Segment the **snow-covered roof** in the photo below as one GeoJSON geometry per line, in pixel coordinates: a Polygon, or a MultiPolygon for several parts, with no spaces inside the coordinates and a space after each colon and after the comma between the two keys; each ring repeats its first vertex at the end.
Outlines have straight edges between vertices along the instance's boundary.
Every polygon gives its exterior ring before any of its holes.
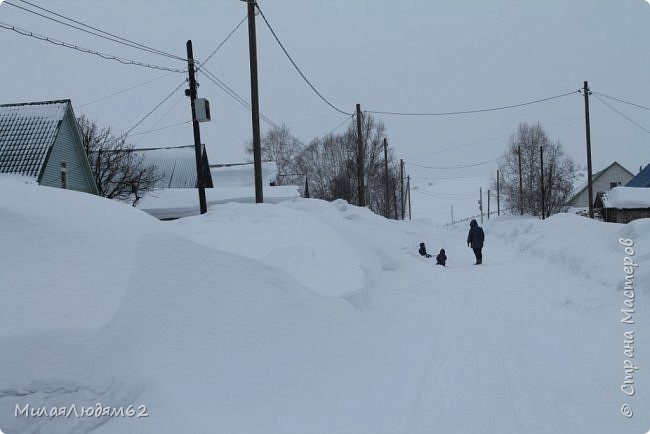
{"type": "MultiPolygon", "coordinates": [[[[200,214],[198,189],[176,188],[158,190],[148,193],[137,203],[136,207],[159,219],[171,219],[185,217],[200,214]]],[[[255,193],[254,188],[250,187],[217,187],[205,189],[206,201],[208,206],[233,202],[242,203],[255,203],[255,193]]],[[[263,186],[263,193],[265,203],[279,203],[299,197],[298,186],[263,186]]]]}
{"type": "Polygon", "coordinates": [[[602,201],[605,208],[627,209],[650,208],[650,188],[632,187],[616,187],[611,190],[603,194],[602,201]]]}
{"type": "Polygon", "coordinates": [[[45,165],[50,149],[54,142],[67,108],[70,104],[69,100],[0,105],[0,173],[9,173],[38,178],[45,165]]]}
{"type": "MultiPolygon", "coordinates": [[[[254,168],[253,163],[237,164],[211,165],[210,169],[213,181],[215,187],[248,187],[254,185],[254,168]]],[[[278,173],[278,168],[276,162],[262,162],[262,169],[263,185],[268,186],[272,182],[276,180],[278,173]]]]}
{"type": "Polygon", "coordinates": [[[143,163],[147,165],[154,165],[157,173],[161,178],[156,185],[157,188],[195,188],[197,184],[195,150],[193,145],[183,146],[184,147],[149,149],[137,149],[136,153],[143,156],[143,163]]]}

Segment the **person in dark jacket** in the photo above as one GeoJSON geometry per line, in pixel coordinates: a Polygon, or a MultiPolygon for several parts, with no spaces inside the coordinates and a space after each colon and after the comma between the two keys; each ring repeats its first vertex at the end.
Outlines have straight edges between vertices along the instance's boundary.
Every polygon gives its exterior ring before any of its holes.
{"type": "Polygon", "coordinates": [[[482,249],[484,242],[484,233],[483,229],[479,226],[475,219],[472,219],[470,223],[470,229],[468,235],[467,241],[468,245],[473,249],[476,259],[475,265],[482,264],[482,249]]]}
{"type": "Polygon", "coordinates": [[[428,254],[426,250],[425,243],[421,242],[423,243],[420,243],[419,252],[420,255],[425,257],[427,258],[431,258],[432,255],[428,254]]]}
{"type": "Polygon", "coordinates": [[[441,249],[439,253],[436,257],[436,265],[439,265],[446,266],[446,263],[447,257],[444,249],[441,249]]]}

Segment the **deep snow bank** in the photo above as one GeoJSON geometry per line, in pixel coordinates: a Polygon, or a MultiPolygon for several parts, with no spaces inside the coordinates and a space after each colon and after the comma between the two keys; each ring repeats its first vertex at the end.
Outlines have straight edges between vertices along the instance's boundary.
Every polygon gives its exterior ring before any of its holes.
{"type": "Polygon", "coordinates": [[[167,433],[186,432],[355,434],[451,432],[539,433],[570,431],[576,433],[641,431],[643,410],[650,404],[650,385],[639,373],[634,404],[639,416],[629,424],[619,413],[623,355],[620,319],[623,250],[617,240],[622,237],[634,239],[638,263],[637,362],[650,361],[650,344],[641,333],[650,326],[646,320],[650,219],[623,225],[600,224],[576,216],[556,216],[543,222],[532,218],[506,217],[486,221],[485,266],[476,267],[465,241],[467,227],[438,228],[428,220],[392,222],[341,201],[296,200],[275,205],[227,204],[212,206],[207,215],[170,222],[158,221],[133,208],[84,194],[0,181],[0,216],[3,226],[0,263],[9,273],[2,274],[0,330],[0,429],[8,433],[167,433]],[[146,405],[149,418],[15,418],[15,406],[87,406],[99,403],[108,406],[146,405]],[[417,255],[418,243],[424,241],[432,253],[444,247],[450,259],[445,269],[417,255]]]}

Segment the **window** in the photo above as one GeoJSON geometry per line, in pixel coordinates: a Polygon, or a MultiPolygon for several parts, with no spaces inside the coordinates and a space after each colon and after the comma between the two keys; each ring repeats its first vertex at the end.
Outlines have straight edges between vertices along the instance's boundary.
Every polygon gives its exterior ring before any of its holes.
{"type": "Polygon", "coordinates": [[[614,188],[621,185],[621,182],[610,182],[610,189],[614,188]]]}

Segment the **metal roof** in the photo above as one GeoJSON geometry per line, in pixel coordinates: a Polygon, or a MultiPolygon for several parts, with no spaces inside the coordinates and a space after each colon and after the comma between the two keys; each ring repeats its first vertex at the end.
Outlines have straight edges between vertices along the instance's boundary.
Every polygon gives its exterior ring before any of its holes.
{"type": "Polygon", "coordinates": [[[625,185],[631,187],[650,187],[650,164],[649,164],[631,180],[625,185]]]}
{"type": "MultiPolygon", "coordinates": [[[[183,146],[159,148],[143,148],[135,149],[134,152],[143,157],[143,163],[147,165],[153,165],[160,180],[156,184],[156,189],[179,188],[197,188],[196,156],[194,145],[183,146]]],[[[211,188],[213,185],[211,176],[208,166],[207,152],[203,151],[204,177],[205,188],[211,188]]]]}
{"type": "Polygon", "coordinates": [[[45,165],[48,155],[56,137],[67,108],[70,104],[69,100],[0,105],[0,173],[20,174],[38,179],[45,165]]]}

